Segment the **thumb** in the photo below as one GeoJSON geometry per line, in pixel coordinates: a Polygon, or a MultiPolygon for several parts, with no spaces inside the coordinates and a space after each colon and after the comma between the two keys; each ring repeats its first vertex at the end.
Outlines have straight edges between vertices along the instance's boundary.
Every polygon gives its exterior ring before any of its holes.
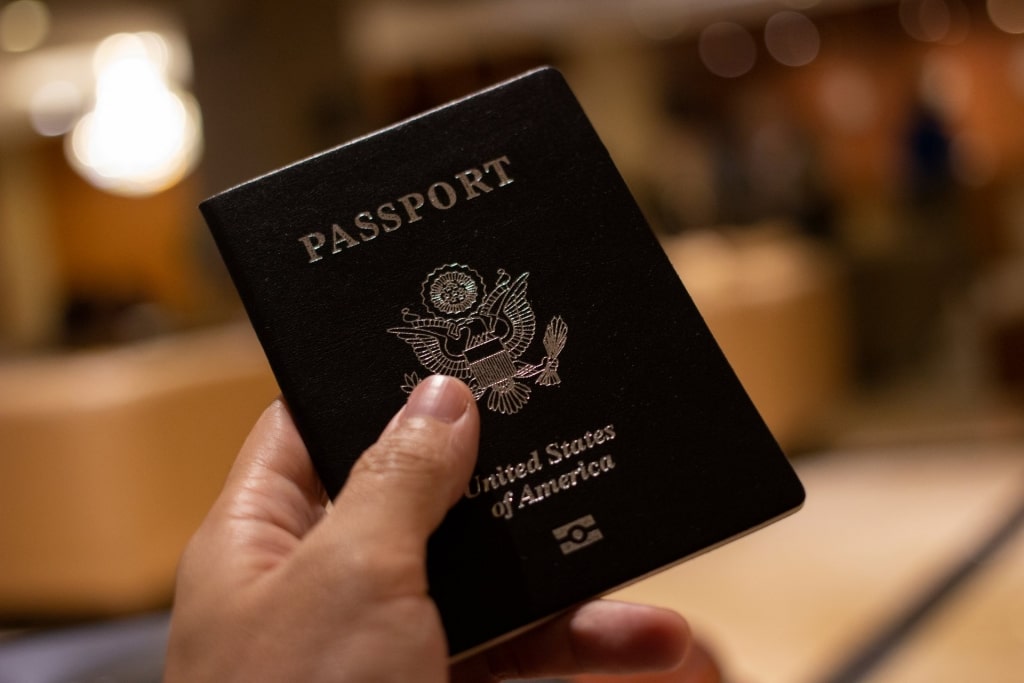
{"type": "Polygon", "coordinates": [[[404,546],[413,552],[424,553],[427,539],[465,489],[476,460],[479,434],[479,419],[473,395],[465,384],[452,377],[434,375],[421,382],[410,395],[406,404],[387,426],[376,443],[367,450],[354,465],[329,517],[329,521],[344,526],[346,537],[368,544],[386,543],[393,549],[404,546]]]}

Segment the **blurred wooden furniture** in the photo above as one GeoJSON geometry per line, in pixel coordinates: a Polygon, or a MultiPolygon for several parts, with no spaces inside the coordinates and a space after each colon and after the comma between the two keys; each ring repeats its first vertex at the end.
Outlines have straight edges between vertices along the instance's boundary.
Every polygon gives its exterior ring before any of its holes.
{"type": "Polygon", "coordinates": [[[239,324],[135,345],[0,363],[0,620],[60,618],[121,613],[168,603],[179,553],[211,503],[249,427],[278,390],[250,327],[239,324]]]}
{"type": "Polygon", "coordinates": [[[782,227],[766,225],[732,230],[700,230],[664,240],[664,248],[732,367],[778,441],[786,450],[815,446],[828,437],[833,414],[850,389],[850,347],[842,273],[834,259],[818,245],[782,227]]]}

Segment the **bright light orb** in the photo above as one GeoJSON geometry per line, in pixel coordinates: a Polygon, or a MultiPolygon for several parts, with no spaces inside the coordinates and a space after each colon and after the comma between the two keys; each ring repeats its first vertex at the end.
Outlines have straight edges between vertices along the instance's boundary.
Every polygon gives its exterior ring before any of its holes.
{"type": "Polygon", "coordinates": [[[198,159],[201,146],[200,115],[194,99],[184,93],[174,91],[165,79],[166,56],[161,57],[159,44],[147,35],[119,35],[104,40],[96,51],[94,61],[97,81],[95,107],[81,118],[66,141],[67,156],[75,169],[93,185],[113,193],[134,196],[156,193],[173,185],[192,169],[198,159]]]}

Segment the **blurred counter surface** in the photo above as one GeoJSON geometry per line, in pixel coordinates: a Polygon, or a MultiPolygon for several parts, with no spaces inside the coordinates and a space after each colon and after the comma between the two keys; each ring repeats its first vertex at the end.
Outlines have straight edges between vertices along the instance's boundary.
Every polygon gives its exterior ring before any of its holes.
{"type": "Polygon", "coordinates": [[[173,335],[146,342],[77,352],[12,359],[0,364],[0,555],[0,621],[64,619],[123,614],[168,604],[179,553],[213,500],[246,432],[277,391],[261,350],[248,324],[227,324],[214,329],[173,335]]]}

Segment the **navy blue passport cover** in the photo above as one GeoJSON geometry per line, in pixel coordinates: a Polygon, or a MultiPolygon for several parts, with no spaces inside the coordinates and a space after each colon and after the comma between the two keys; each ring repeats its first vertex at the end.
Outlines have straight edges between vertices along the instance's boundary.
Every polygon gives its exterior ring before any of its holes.
{"type": "Polygon", "coordinates": [[[431,539],[428,553],[430,590],[440,609],[453,656],[462,655],[590,598],[676,563],[794,511],[803,503],[803,488],[723,356],[570,89],[557,71],[542,68],[221,193],[200,205],[321,478],[331,495],[342,487],[351,464],[374,440],[417,382],[435,372],[458,376],[473,388],[482,417],[482,440],[476,472],[463,497],[431,539]]]}

